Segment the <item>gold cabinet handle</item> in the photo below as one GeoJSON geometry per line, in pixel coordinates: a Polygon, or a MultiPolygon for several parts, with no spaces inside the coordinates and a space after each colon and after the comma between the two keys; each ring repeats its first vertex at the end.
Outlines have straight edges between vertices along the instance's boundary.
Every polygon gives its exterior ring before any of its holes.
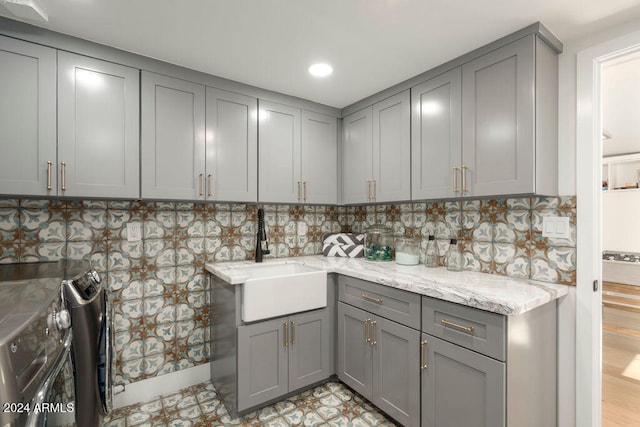
{"type": "Polygon", "coordinates": [[[212,197],[213,196],[213,192],[212,185],[213,187],[212,178],[212,174],[208,174],[208,194],[207,192],[208,197],[212,197]]]}
{"type": "Polygon", "coordinates": [[[52,174],[51,176],[52,168],[52,163],[51,161],[47,161],[47,190],[51,190],[52,188],[52,174]]]}
{"type": "Polygon", "coordinates": [[[459,191],[457,185],[457,175],[460,168],[456,167],[453,167],[453,192],[456,193],[459,191]]]}
{"type": "Polygon", "coordinates": [[[302,181],[297,181],[297,190],[298,192],[297,197],[297,201],[300,202],[302,198],[302,191],[301,189],[302,181]]]}
{"type": "Polygon", "coordinates": [[[373,187],[373,192],[372,201],[376,202],[376,180],[374,179],[372,179],[373,187]]]}
{"type": "Polygon", "coordinates": [[[295,321],[292,320],[290,323],[291,323],[291,343],[292,345],[295,344],[295,321]]]}
{"type": "Polygon", "coordinates": [[[284,329],[284,346],[286,347],[288,346],[289,336],[288,323],[286,322],[283,323],[284,329]]]}
{"type": "Polygon", "coordinates": [[[369,324],[370,319],[365,319],[367,320],[364,320],[365,340],[365,343],[369,343],[370,342],[369,333],[368,322],[369,324]]]}
{"type": "Polygon", "coordinates": [[[307,200],[307,181],[303,181],[303,201],[306,202],[307,200]]]}
{"type": "Polygon", "coordinates": [[[377,322],[375,320],[371,320],[373,321],[370,321],[371,328],[370,339],[370,344],[373,346],[377,344],[377,342],[375,339],[376,334],[375,327],[377,322]]]}
{"type": "Polygon", "coordinates": [[[63,162],[61,162],[61,190],[64,191],[66,190],[66,175],[65,177],[66,171],[66,164],[63,160],[63,162]]]}
{"type": "Polygon", "coordinates": [[[427,369],[427,365],[425,362],[425,347],[428,343],[427,340],[423,340],[422,342],[421,340],[421,364],[420,366],[421,370],[427,369]]]}
{"type": "Polygon", "coordinates": [[[379,304],[383,304],[383,300],[379,298],[373,297],[365,293],[365,294],[362,295],[362,298],[368,301],[373,302],[379,304]]]}
{"type": "Polygon", "coordinates": [[[441,324],[446,327],[450,327],[463,331],[467,333],[473,333],[474,331],[474,327],[472,326],[466,327],[468,326],[464,326],[451,322],[447,319],[441,319],[441,324]]]}
{"type": "Polygon", "coordinates": [[[468,192],[468,190],[466,184],[466,170],[469,168],[463,165],[462,164],[461,171],[462,191],[464,193],[468,192]]]}
{"type": "Polygon", "coordinates": [[[204,174],[202,173],[200,174],[199,175],[199,196],[204,196],[204,174]]]}

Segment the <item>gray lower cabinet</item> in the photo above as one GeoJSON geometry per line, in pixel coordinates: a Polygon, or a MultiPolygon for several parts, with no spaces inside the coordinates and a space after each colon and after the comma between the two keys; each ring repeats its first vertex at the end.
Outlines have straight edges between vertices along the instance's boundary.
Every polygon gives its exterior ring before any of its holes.
{"type": "Polygon", "coordinates": [[[290,391],[299,389],[327,378],[332,374],[331,352],[332,326],[329,309],[323,309],[238,327],[238,411],[240,412],[285,395],[290,391]]]}
{"type": "Polygon", "coordinates": [[[422,334],[423,357],[422,364],[422,427],[497,427],[505,425],[506,383],[506,372],[505,363],[426,334],[422,334]]]}
{"type": "Polygon", "coordinates": [[[59,176],[58,194],[64,196],[91,197],[138,198],[140,194],[139,79],[139,70],[124,66],[66,52],[58,51],[58,154],[59,176]]]}
{"type": "Polygon", "coordinates": [[[368,399],[378,407],[405,426],[420,426],[420,403],[419,399],[420,383],[419,367],[420,347],[420,332],[411,328],[375,315],[344,303],[338,302],[338,325],[337,364],[338,376],[341,380],[368,399]]]}
{"type": "Polygon", "coordinates": [[[0,36],[0,116],[0,138],[3,153],[0,157],[0,195],[15,195],[52,196],[57,194],[56,166],[57,162],[56,143],[56,50],[42,46],[0,36]]]}

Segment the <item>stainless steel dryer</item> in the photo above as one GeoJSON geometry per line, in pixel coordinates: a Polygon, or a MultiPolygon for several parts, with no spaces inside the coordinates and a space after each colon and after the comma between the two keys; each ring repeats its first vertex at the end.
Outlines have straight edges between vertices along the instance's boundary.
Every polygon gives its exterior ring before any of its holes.
{"type": "Polygon", "coordinates": [[[76,420],[78,427],[93,427],[101,425],[103,416],[108,414],[111,410],[111,360],[112,350],[111,311],[107,291],[103,288],[100,277],[94,270],[86,269],[67,276],[62,282],[64,297],[70,314],[73,334],[72,351],[75,381],[76,401],[76,420]]]}
{"type": "Polygon", "coordinates": [[[64,274],[64,263],[6,264],[0,266],[0,404],[0,426],[54,426],[74,424],[73,378],[71,372],[69,353],[72,340],[69,314],[65,309],[61,295],[61,285],[64,274]]]}

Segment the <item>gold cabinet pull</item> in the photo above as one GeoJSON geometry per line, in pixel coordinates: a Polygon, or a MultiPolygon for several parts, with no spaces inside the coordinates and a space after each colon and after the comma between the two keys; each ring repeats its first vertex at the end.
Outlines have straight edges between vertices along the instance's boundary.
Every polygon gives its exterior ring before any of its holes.
{"type": "Polygon", "coordinates": [[[52,168],[52,163],[51,161],[47,161],[47,190],[51,190],[52,188],[52,174],[51,176],[52,168]]]}
{"type": "Polygon", "coordinates": [[[200,174],[199,175],[199,196],[204,196],[204,174],[202,173],[200,174]]]}
{"type": "Polygon", "coordinates": [[[474,331],[474,327],[472,326],[464,326],[451,322],[447,319],[441,319],[441,324],[445,326],[446,327],[450,327],[469,333],[473,333],[474,331]]]}
{"type": "Polygon", "coordinates": [[[372,179],[373,187],[373,192],[372,201],[376,202],[376,180],[374,179],[372,179]]]}
{"type": "Polygon", "coordinates": [[[427,369],[427,365],[425,362],[425,347],[428,343],[427,340],[423,340],[422,342],[421,340],[421,364],[420,366],[421,370],[427,369]]]}
{"type": "Polygon", "coordinates": [[[286,347],[288,346],[289,336],[288,323],[286,322],[283,323],[284,329],[284,346],[286,347]]]}
{"type": "Polygon", "coordinates": [[[212,174],[208,174],[207,179],[208,177],[208,194],[207,192],[208,197],[212,197],[213,196],[213,192],[212,185],[213,187],[212,178],[212,174]]]}
{"type": "Polygon", "coordinates": [[[367,320],[364,320],[365,340],[365,342],[368,343],[370,342],[369,333],[368,322],[369,324],[370,319],[365,319],[367,320]]]}
{"type": "Polygon", "coordinates": [[[303,181],[303,201],[306,202],[307,200],[307,181],[303,181]]]}
{"type": "Polygon", "coordinates": [[[469,168],[464,165],[462,165],[461,170],[462,191],[464,193],[468,192],[468,190],[466,184],[466,170],[469,168]]]}
{"type": "Polygon", "coordinates": [[[373,302],[379,304],[383,304],[383,300],[379,298],[373,297],[365,293],[365,294],[362,295],[362,298],[368,301],[373,302]]]}
{"type": "Polygon", "coordinates": [[[297,181],[297,193],[298,191],[297,197],[297,201],[300,202],[302,198],[302,191],[301,189],[302,181],[297,181]]]}
{"type": "Polygon", "coordinates": [[[375,330],[376,322],[375,320],[371,320],[370,323],[372,330],[371,328],[370,339],[370,344],[373,346],[377,344],[377,341],[375,340],[376,332],[375,330]]]}
{"type": "Polygon", "coordinates": [[[457,185],[457,175],[460,168],[456,167],[453,167],[453,192],[456,193],[459,191],[457,185]]]}
{"type": "Polygon", "coordinates": [[[64,191],[66,190],[66,175],[65,177],[66,171],[66,164],[63,160],[63,162],[61,162],[61,190],[64,191]]]}
{"type": "Polygon", "coordinates": [[[291,343],[292,345],[295,344],[295,321],[292,320],[290,323],[291,323],[291,343]]]}

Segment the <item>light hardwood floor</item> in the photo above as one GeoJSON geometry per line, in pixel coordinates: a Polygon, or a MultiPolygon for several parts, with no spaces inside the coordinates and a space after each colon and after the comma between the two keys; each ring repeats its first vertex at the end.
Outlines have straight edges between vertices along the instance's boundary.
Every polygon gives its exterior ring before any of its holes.
{"type": "MultiPolygon", "coordinates": [[[[618,306],[614,304],[621,301],[620,297],[603,295],[603,335],[602,400],[603,427],[626,426],[640,427],[640,300],[622,300],[625,304],[638,306],[638,308],[618,306]]],[[[640,294],[640,287],[631,287],[605,283],[604,290],[609,290],[619,293],[640,294]]]]}

